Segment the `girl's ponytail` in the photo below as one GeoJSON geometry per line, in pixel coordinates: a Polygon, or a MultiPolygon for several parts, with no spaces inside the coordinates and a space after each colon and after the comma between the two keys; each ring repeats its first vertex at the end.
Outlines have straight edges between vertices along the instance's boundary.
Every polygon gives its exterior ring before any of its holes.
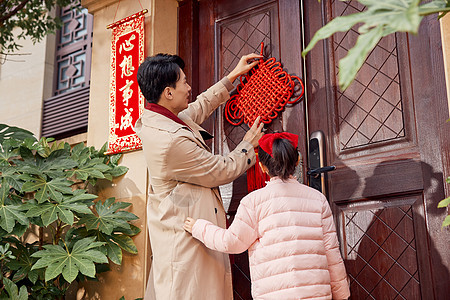
{"type": "Polygon", "coordinates": [[[297,149],[293,146],[289,140],[283,138],[279,139],[274,139],[272,146],[272,157],[267,153],[259,146],[258,153],[259,159],[262,164],[268,168],[269,176],[273,177],[277,176],[286,181],[290,176],[294,174],[296,165],[298,160],[298,154],[297,149]]]}

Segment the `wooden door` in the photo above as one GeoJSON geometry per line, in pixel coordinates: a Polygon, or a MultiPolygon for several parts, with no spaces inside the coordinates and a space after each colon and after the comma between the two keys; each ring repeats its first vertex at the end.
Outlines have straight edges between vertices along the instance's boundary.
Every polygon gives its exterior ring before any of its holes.
{"type": "MultiPolygon", "coordinates": [[[[416,37],[400,34],[385,38],[371,54],[355,82],[344,93],[336,88],[337,62],[355,41],[357,33],[353,30],[317,45],[304,61],[300,55],[302,47],[312,36],[330,17],[354,12],[363,9],[354,1],[304,1],[284,0],[274,1],[252,0],[242,1],[219,0],[215,1],[180,1],[179,19],[180,33],[180,54],[187,62],[186,73],[191,80],[194,94],[204,90],[230,71],[236,64],[239,57],[250,52],[259,52],[259,43],[265,42],[265,56],[275,56],[289,72],[306,80],[306,99],[301,103],[287,108],[281,117],[274,121],[268,130],[286,130],[300,135],[305,143],[299,144],[306,170],[308,139],[310,133],[320,131],[325,136],[326,164],[337,166],[337,170],[327,176],[327,194],[334,212],[341,242],[341,249],[351,281],[352,299],[442,299],[449,294],[448,275],[449,257],[446,251],[449,240],[448,231],[440,231],[440,224],[446,212],[436,209],[437,202],[444,197],[443,173],[449,170],[450,130],[444,128],[447,110],[444,77],[440,47],[439,24],[432,20],[426,20],[425,33],[416,37]]],[[[230,126],[223,117],[223,111],[219,110],[203,125],[216,135],[210,144],[216,153],[226,153],[242,139],[247,126],[230,126]]],[[[234,293],[235,299],[251,299],[247,253],[232,256],[234,293]]],[[[245,175],[222,191],[225,199],[231,198],[228,213],[231,221],[241,198],[247,193],[245,175]]]]}
{"type": "MultiPolygon", "coordinates": [[[[303,66],[300,54],[301,50],[300,37],[300,2],[282,0],[276,1],[255,0],[243,1],[220,0],[216,1],[183,2],[180,8],[180,31],[187,33],[188,39],[194,39],[195,34],[191,34],[186,32],[198,32],[198,51],[198,55],[188,47],[180,47],[180,55],[187,55],[195,67],[192,70],[198,66],[198,75],[188,69],[192,76],[198,76],[198,86],[194,86],[192,90],[199,91],[207,89],[213,82],[217,81],[231,71],[243,55],[254,52],[259,53],[262,41],[265,45],[263,54],[266,58],[274,57],[281,62],[288,73],[302,77],[303,66]],[[200,15],[198,20],[194,18],[192,22],[185,19],[196,14],[200,15]]],[[[232,126],[224,119],[222,107],[203,125],[213,132],[215,137],[212,143],[212,147],[216,153],[224,154],[234,149],[241,140],[248,129],[248,125],[232,126]]],[[[299,144],[299,151],[306,158],[306,142],[307,138],[305,118],[305,106],[302,102],[288,108],[267,128],[268,132],[286,130],[299,134],[304,142],[299,144]]],[[[233,275],[234,295],[235,299],[251,299],[249,269],[247,252],[231,256],[233,275]]],[[[240,201],[247,193],[246,175],[244,174],[230,185],[222,189],[222,195],[228,208],[229,221],[232,221],[240,201]]],[[[190,81],[195,85],[195,80],[190,81]]],[[[185,37],[181,38],[186,41],[185,37]]]]}
{"type": "MultiPolygon", "coordinates": [[[[328,164],[337,166],[336,170],[328,175],[329,196],[339,228],[341,247],[351,284],[352,299],[444,299],[450,294],[448,282],[449,257],[448,252],[449,239],[448,230],[441,230],[440,226],[446,212],[436,208],[438,201],[444,198],[444,172],[449,170],[449,127],[444,128],[448,113],[447,108],[439,24],[434,16],[424,20],[419,35],[397,34],[384,37],[370,54],[351,86],[344,92],[337,87],[338,62],[355,43],[359,33],[354,28],[346,33],[340,33],[314,48],[306,59],[308,102],[308,121],[310,132],[321,130],[326,138],[328,164]]],[[[305,40],[309,41],[317,30],[331,18],[361,11],[365,8],[356,1],[304,1],[305,40]]]]}

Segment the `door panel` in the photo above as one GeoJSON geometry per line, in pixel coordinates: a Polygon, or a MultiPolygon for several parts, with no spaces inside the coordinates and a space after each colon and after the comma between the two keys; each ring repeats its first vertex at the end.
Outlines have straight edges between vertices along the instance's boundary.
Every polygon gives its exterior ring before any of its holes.
{"type": "MultiPolygon", "coordinates": [[[[266,58],[273,57],[282,62],[284,68],[288,73],[302,77],[302,62],[300,58],[301,43],[292,43],[292,37],[300,42],[300,4],[293,1],[248,1],[244,2],[237,1],[215,1],[213,11],[205,4],[200,3],[200,14],[204,14],[209,9],[209,19],[214,19],[214,36],[200,32],[200,40],[205,39],[215,40],[215,76],[216,82],[232,70],[243,55],[254,52],[259,53],[261,49],[261,42],[265,43],[263,53],[266,58]],[[299,28],[288,33],[293,28],[299,28]]],[[[214,150],[218,153],[225,154],[234,149],[241,140],[249,127],[245,124],[238,126],[230,125],[223,116],[223,109],[219,108],[214,117],[213,130],[215,135],[214,144],[214,150]]],[[[302,102],[286,108],[284,112],[267,127],[268,132],[287,130],[300,135],[305,142],[307,138],[304,113],[306,105],[302,102]]],[[[249,270],[247,252],[239,255],[232,255],[233,281],[235,299],[251,299],[249,270]]],[[[232,221],[240,201],[247,193],[246,173],[229,186],[222,189],[227,191],[231,198],[228,210],[229,221],[232,221]]],[[[306,143],[299,143],[299,150],[304,158],[306,156],[306,143]]],[[[224,202],[227,201],[225,192],[224,202]]]]}
{"type": "MultiPolygon", "coordinates": [[[[422,139],[438,144],[439,131],[424,135],[418,126],[425,126],[416,118],[424,112],[416,103],[424,100],[413,96],[419,91],[427,90],[428,86],[414,76],[412,52],[425,40],[415,40],[406,34],[396,34],[383,38],[370,54],[356,78],[346,91],[342,91],[337,87],[338,75],[338,62],[354,44],[359,34],[356,27],[347,32],[335,34],[332,38],[317,45],[307,57],[308,124],[311,131],[322,130],[327,138],[328,165],[336,165],[337,169],[329,174],[329,197],[339,230],[342,252],[350,279],[352,299],[438,299],[448,292],[448,286],[443,294],[437,287],[440,283],[438,278],[430,279],[434,271],[448,277],[447,269],[441,266],[444,250],[435,245],[428,232],[435,230],[426,221],[436,219],[436,214],[430,214],[427,208],[443,198],[443,175],[435,170],[442,170],[439,160],[432,161],[435,154],[422,149],[422,139]],[[429,188],[434,184],[434,194],[430,195],[429,188]]],[[[332,1],[320,4],[314,1],[305,1],[305,40],[310,40],[315,32],[331,18],[364,10],[357,1],[332,1]]],[[[432,77],[431,73],[426,73],[425,64],[417,64],[423,77],[432,77]]],[[[430,111],[437,108],[430,104],[430,111]]],[[[429,51],[422,46],[422,52],[429,51]]]]}
{"type": "MultiPolygon", "coordinates": [[[[333,210],[341,244],[341,249],[350,279],[352,299],[444,299],[450,292],[447,282],[450,259],[447,253],[449,236],[439,228],[446,212],[436,208],[437,202],[444,197],[443,170],[450,169],[446,153],[450,153],[450,130],[443,127],[448,116],[442,61],[440,54],[439,26],[435,19],[426,19],[419,35],[398,34],[385,37],[370,54],[354,83],[344,93],[337,88],[338,63],[359,36],[356,29],[336,35],[326,41],[317,44],[303,62],[301,49],[312,37],[315,32],[333,17],[364,10],[356,1],[298,1],[290,0],[268,1],[259,0],[237,1],[191,1],[179,1],[193,3],[198,13],[182,16],[193,19],[189,24],[198,30],[198,40],[191,43],[198,44],[198,84],[198,91],[204,90],[231,70],[243,54],[260,51],[260,42],[265,42],[265,57],[275,56],[289,72],[305,79],[305,101],[287,108],[269,127],[268,131],[285,130],[299,134],[304,141],[298,145],[304,161],[307,161],[308,132],[322,131],[325,137],[326,165],[334,165],[338,168],[327,175],[327,195],[333,210]]],[[[212,147],[216,153],[225,154],[236,146],[248,128],[245,124],[237,127],[229,125],[223,116],[223,110],[219,109],[203,126],[215,134],[212,147]]],[[[246,253],[232,257],[234,299],[251,299],[248,259],[246,253]]],[[[245,174],[221,192],[230,201],[228,213],[231,222],[242,197],[247,194],[245,174]]],[[[186,53],[195,56],[195,52],[185,48],[190,43],[181,43],[180,54],[186,53]]]]}

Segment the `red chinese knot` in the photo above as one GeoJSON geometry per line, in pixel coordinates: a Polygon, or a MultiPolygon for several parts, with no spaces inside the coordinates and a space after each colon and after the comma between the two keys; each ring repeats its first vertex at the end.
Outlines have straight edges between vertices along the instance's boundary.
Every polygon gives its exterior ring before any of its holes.
{"type": "MultiPolygon", "coordinates": [[[[226,104],[225,109],[225,116],[229,123],[236,126],[244,122],[250,126],[254,123],[255,119],[260,116],[263,123],[269,124],[277,117],[279,112],[283,110],[286,104],[295,104],[300,100],[304,93],[304,86],[299,77],[290,75],[282,69],[281,63],[276,61],[277,60],[273,57],[265,61],[261,58],[258,65],[247,74],[240,77],[240,83],[237,87],[237,93],[230,98],[226,104]],[[294,93],[301,92],[298,97],[291,99],[294,93]],[[300,86],[301,90],[295,91],[296,86],[300,86]]],[[[263,42],[261,45],[261,56],[263,51],[263,42]]]]}

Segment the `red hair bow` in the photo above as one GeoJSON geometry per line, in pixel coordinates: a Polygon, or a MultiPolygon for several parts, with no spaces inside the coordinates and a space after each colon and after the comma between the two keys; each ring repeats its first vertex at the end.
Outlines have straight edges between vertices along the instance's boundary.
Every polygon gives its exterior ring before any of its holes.
{"type": "Polygon", "coordinates": [[[272,153],[272,149],[273,143],[276,139],[286,139],[295,147],[293,148],[297,148],[298,144],[298,135],[287,132],[280,132],[282,133],[278,133],[266,134],[260,138],[259,142],[259,146],[267,153],[272,157],[273,157],[272,153]]]}

